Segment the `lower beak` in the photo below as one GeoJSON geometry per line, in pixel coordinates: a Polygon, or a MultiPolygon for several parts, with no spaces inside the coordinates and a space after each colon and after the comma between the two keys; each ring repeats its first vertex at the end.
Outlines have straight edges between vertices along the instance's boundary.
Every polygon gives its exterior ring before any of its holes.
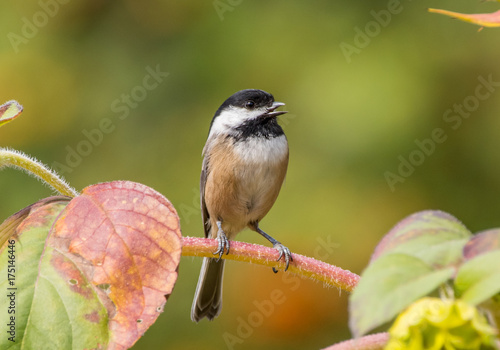
{"type": "Polygon", "coordinates": [[[280,102],[274,102],[271,107],[268,108],[266,113],[265,116],[272,117],[274,117],[287,113],[287,111],[275,111],[278,107],[286,105],[284,103],[280,102]]]}

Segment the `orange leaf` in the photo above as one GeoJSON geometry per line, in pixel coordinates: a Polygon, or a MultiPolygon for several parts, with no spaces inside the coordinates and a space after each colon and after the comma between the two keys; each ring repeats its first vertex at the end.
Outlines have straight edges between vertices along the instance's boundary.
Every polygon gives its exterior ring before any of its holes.
{"type": "Polygon", "coordinates": [[[177,271],[181,253],[181,236],[179,219],[173,206],[164,196],[145,185],[123,181],[116,181],[87,187],[69,203],[56,223],[51,237],[53,246],[70,252],[74,258],[74,262],[85,272],[92,284],[96,286],[110,315],[110,349],[126,349],[132,346],[154,322],[162,311],[168,297],[171,293],[178,275],[177,271]]]}
{"type": "Polygon", "coordinates": [[[428,11],[432,13],[436,13],[445,15],[454,18],[481,26],[486,27],[500,27],[500,10],[493,13],[479,14],[464,14],[445,10],[429,8],[428,11]]]}

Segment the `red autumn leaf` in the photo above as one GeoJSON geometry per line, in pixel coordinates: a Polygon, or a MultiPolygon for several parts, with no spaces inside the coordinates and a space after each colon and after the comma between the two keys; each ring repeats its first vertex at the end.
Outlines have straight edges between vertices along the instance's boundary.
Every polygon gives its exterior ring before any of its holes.
{"type": "Polygon", "coordinates": [[[441,14],[464,21],[478,25],[482,27],[500,27],[500,10],[493,13],[471,14],[464,14],[445,10],[429,8],[428,11],[432,13],[436,13],[441,14]]]}
{"type": "Polygon", "coordinates": [[[54,223],[70,201],[69,197],[58,196],[43,199],[23,209],[6,220],[0,226],[0,236],[5,240],[0,250],[0,271],[2,276],[9,277],[0,282],[5,290],[9,292],[10,298],[0,299],[0,308],[6,310],[10,307],[8,317],[11,324],[7,337],[0,338],[0,349],[12,348],[12,342],[23,344],[23,348],[39,348],[41,344],[50,344],[54,348],[67,348],[70,343],[76,348],[95,348],[108,343],[107,328],[107,313],[102,304],[97,298],[96,294],[88,293],[81,299],[81,290],[90,291],[94,287],[87,283],[75,284],[86,280],[81,273],[61,251],[57,251],[50,246],[48,238],[54,223]],[[65,270],[55,270],[51,263],[55,259],[64,263],[65,270]]]}
{"type": "MultiPolygon", "coordinates": [[[[172,204],[159,193],[144,185],[122,181],[92,185],[83,190],[80,196],[74,198],[65,209],[55,224],[51,238],[51,245],[57,249],[66,250],[74,257],[73,261],[87,276],[99,293],[109,312],[110,349],[128,349],[141,337],[162,311],[168,297],[171,293],[177,278],[177,270],[181,254],[181,236],[178,216],[172,204]]],[[[64,269],[63,264],[59,268],[64,269]]]]}
{"type": "MultiPolygon", "coordinates": [[[[94,348],[123,349],[131,347],[158,317],[176,281],[181,249],[181,241],[178,216],[169,201],[159,193],[141,184],[119,181],[87,187],[81,195],[73,199],[63,196],[46,198],[18,212],[0,224],[0,272],[6,277],[8,266],[11,276],[0,284],[13,290],[11,297],[0,300],[1,308],[7,310],[10,301],[15,300],[15,331],[9,335],[29,348],[38,348],[40,344],[50,344],[55,348],[94,348]]],[[[10,344],[10,339],[4,336],[0,341],[0,349],[10,344]]]]}

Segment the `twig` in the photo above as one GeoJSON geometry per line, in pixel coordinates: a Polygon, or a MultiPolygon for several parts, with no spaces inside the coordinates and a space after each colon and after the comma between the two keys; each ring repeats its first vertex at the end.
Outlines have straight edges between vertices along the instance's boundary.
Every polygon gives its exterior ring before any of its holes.
{"type": "Polygon", "coordinates": [[[349,340],[341,342],[323,349],[324,350],[380,350],[384,348],[386,344],[389,340],[389,333],[379,333],[375,334],[366,336],[356,339],[349,340]]]}
{"type": "MultiPolygon", "coordinates": [[[[290,264],[287,272],[300,276],[310,278],[341,289],[349,292],[353,291],[359,280],[359,276],[347,270],[301,255],[292,253],[293,260],[290,264]]],[[[283,270],[285,266],[284,260],[276,261],[279,255],[278,251],[272,248],[259,245],[235,241],[231,241],[230,250],[229,254],[224,254],[222,258],[239,261],[254,263],[270,267],[275,267],[283,270]]],[[[183,237],[183,241],[182,256],[215,257],[213,253],[217,248],[217,243],[215,239],[210,239],[191,237],[183,237]]]]}
{"type": "Polygon", "coordinates": [[[0,148],[0,169],[3,167],[12,167],[21,169],[30,175],[33,175],[52,187],[61,194],[73,197],[77,196],[80,194],[55,173],[39,161],[20,152],[3,148],[0,148]]]}

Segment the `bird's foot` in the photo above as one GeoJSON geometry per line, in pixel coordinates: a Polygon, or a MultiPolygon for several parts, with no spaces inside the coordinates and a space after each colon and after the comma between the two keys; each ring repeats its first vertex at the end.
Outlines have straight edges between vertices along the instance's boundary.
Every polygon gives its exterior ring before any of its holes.
{"type": "MultiPolygon", "coordinates": [[[[279,256],[277,260],[278,261],[280,261],[282,257],[283,258],[285,262],[285,270],[283,271],[287,271],[290,261],[294,261],[290,250],[285,246],[279,242],[277,242],[273,244],[273,248],[277,249],[279,252],[279,256]]],[[[272,268],[274,273],[275,273],[279,272],[274,267],[272,268]]]]}
{"type": "Polygon", "coordinates": [[[227,237],[220,227],[217,236],[218,247],[217,250],[212,254],[216,255],[220,255],[218,259],[219,261],[226,250],[226,254],[229,254],[230,243],[227,237]]]}

